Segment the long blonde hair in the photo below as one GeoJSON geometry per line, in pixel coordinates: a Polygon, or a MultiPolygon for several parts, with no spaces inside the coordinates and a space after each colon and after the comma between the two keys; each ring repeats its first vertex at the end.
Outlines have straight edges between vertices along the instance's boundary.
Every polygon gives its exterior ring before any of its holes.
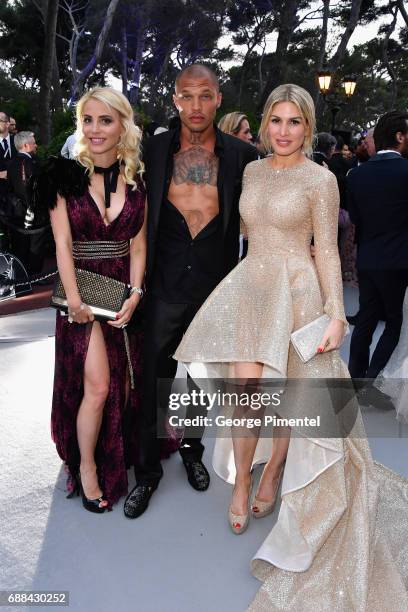
{"type": "Polygon", "coordinates": [[[124,163],[124,178],[126,183],[131,185],[135,188],[137,184],[135,179],[137,174],[142,174],[144,169],[141,159],[140,145],[141,137],[141,130],[134,124],[134,115],[132,107],[126,97],[118,91],[109,87],[95,87],[87,92],[81,97],[76,106],[76,118],[77,124],[76,133],[77,139],[74,150],[74,154],[76,158],[81,164],[87,168],[90,176],[94,173],[94,163],[91,157],[87,142],[83,133],[83,112],[85,104],[92,99],[98,100],[103,103],[108,107],[115,110],[119,113],[120,122],[124,130],[120,138],[117,149],[117,158],[120,163],[124,163]]]}
{"type": "Polygon", "coordinates": [[[236,136],[240,130],[241,124],[244,119],[248,120],[246,115],[238,111],[235,111],[224,115],[220,120],[218,124],[218,128],[223,132],[231,135],[236,136]]]}
{"type": "Polygon", "coordinates": [[[265,104],[259,134],[260,140],[265,150],[271,152],[272,150],[268,134],[268,128],[273,109],[276,104],[280,102],[292,102],[297,106],[307,125],[307,130],[302,148],[304,152],[308,157],[312,157],[316,123],[314,102],[310,94],[303,88],[294,84],[284,84],[275,88],[270,94],[265,104]]]}

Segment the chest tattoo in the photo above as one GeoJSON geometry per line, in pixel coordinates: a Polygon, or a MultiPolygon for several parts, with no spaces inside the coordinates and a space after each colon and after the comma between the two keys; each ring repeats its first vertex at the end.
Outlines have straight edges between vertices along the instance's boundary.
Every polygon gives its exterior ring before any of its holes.
{"type": "Polygon", "coordinates": [[[177,153],[174,157],[173,180],[176,185],[186,184],[201,185],[207,185],[216,186],[218,173],[218,159],[214,153],[196,145],[184,151],[177,153]]]}

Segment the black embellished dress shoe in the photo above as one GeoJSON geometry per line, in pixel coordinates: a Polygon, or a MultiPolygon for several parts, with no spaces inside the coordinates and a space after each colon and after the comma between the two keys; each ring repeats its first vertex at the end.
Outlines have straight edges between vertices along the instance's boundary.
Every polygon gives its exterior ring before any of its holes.
{"type": "Polygon", "coordinates": [[[124,505],[124,513],[127,518],[133,519],[142,515],[148,507],[150,499],[157,486],[140,485],[136,485],[127,496],[124,505]]]}
{"type": "Polygon", "coordinates": [[[189,483],[195,490],[200,491],[204,491],[208,489],[210,482],[210,477],[208,472],[206,468],[201,460],[195,461],[191,461],[183,460],[183,463],[186,469],[189,483]]]}
{"type": "Polygon", "coordinates": [[[392,398],[378,389],[369,385],[368,387],[362,389],[358,392],[357,397],[360,404],[366,407],[373,407],[384,411],[396,409],[392,401],[392,398]]]}

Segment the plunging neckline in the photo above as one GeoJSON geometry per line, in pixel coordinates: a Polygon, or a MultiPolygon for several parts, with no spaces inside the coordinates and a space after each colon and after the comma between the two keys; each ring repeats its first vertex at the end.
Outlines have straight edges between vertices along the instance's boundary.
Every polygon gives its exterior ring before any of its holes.
{"type": "Polygon", "coordinates": [[[89,198],[92,204],[95,206],[98,213],[98,216],[101,220],[104,226],[107,228],[117,221],[122,214],[127,202],[128,198],[128,186],[129,185],[125,184],[125,199],[122,207],[120,211],[114,219],[108,223],[105,223],[105,218],[102,214],[97,203],[93,197],[88,187],[88,192],[89,198]]]}

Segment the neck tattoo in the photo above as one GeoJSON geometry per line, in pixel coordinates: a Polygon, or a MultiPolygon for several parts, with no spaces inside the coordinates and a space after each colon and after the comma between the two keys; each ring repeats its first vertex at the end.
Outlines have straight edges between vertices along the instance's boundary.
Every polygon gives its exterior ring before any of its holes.
{"type": "Polygon", "coordinates": [[[200,132],[190,132],[189,143],[192,145],[201,145],[202,143],[202,133],[200,132]]]}

